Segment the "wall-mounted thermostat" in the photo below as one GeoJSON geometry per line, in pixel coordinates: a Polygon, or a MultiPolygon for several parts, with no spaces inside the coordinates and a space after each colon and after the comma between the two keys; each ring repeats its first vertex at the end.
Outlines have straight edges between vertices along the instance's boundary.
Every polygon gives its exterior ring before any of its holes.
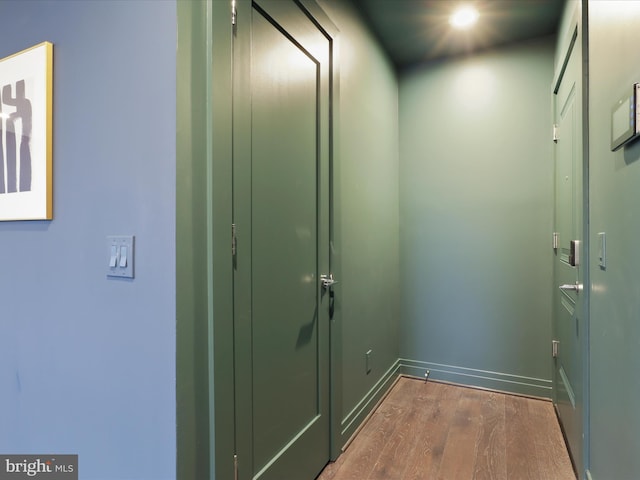
{"type": "Polygon", "coordinates": [[[632,88],[631,91],[618,100],[612,109],[611,122],[611,150],[615,151],[630,141],[637,137],[640,133],[640,108],[639,104],[640,100],[640,83],[635,83],[632,88]]]}

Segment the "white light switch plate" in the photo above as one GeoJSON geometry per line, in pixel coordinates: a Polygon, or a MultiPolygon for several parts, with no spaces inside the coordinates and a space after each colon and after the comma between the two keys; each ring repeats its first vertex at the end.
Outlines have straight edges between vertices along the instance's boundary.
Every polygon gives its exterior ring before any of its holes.
{"type": "Polygon", "coordinates": [[[127,236],[107,236],[108,246],[108,255],[107,268],[108,266],[107,276],[111,277],[134,278],[134,236],[131,235],[127,236]]]}

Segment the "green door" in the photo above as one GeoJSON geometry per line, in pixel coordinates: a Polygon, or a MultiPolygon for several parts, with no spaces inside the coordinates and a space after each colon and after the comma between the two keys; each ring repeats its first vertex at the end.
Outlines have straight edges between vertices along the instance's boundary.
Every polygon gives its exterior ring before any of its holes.
{"type": "Polygon", "coordinates": [[[233,203],[235,231],[234,299],[236,413],[236,450],[239,479],[312,480],[329,460],[329,296],[319,277],[329,273],[329,166],[330,41],[304,7],[291,0],[257,0],[239,3],[234,38],[234,186],[233,203]]]}
{"type": "Polygon", "coordinates": [[[583,289],[586,259],[583,238],[583,169],[582,138],[580,54],[577,40],[567,53],[566,68],[558,81],[554,94],[554,111],[557,134],[555,149],[555,224],[556,246],[554,260],[554,333],[557,344],[554,349],[557,353],[554,362],[554,399],[576,470],[582,475],[583,467],[583,416],[584,398],[583,394],[584,370],[583,361],[586,330],[585,325],[586,293],[583,289]]]}

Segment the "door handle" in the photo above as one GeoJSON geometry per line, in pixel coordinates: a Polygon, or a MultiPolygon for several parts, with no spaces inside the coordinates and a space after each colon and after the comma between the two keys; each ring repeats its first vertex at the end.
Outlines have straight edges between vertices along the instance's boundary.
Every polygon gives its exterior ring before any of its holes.
{"type": "Polygon", "coordinates": [[[322,286],[325,290],[330,288],[337,283],[338,283],[338,281],[334,279],[333,275],[332,273],[328,275],[324,274],[320,276],[322,286]]]}
{"type": "Polygon", "coordinates": [[[583,290],[583,285],[577,282],[574,284],[564,284],[558,287],[562,290],[569,290],[578,291],[578,292],[583,290]]]}
{"type": "Polygon", "coordinates": [[[329,319],[333,320],[335,309],[335,293],[332,287],[338,282],[334,278],[332,273],[325,275],[327,274],[320,275],[321,284],[323,290],[322,294],[323,296],[327,291],[329,295],[329,319]]]}

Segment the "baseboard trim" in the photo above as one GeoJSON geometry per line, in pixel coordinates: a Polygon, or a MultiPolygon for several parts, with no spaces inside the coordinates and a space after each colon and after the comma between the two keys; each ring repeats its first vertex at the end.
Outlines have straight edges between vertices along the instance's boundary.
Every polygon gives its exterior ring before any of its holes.
{"type": "Polygon", "coordinates": [[[345,417],[341,423],[341,436],[344,441],[342,445],[347,445],[349,440],[364,422],[368,415],[372,412],[374,408],[388,392],[390,388],[397,379],[399,375],[399,361],[397,360],[385,373],[363,398],[345,417]]]}
{"type": "Polygon", "coordinates": [[[399,363],[399,373],[405,375],[424,378],[425,371],[429,370],[429,379],[493,390],[533,397],[548,399],[552,398],[552,381],[543,379],[468,368],[400,358],[399,363]]]}
{"type": "Polygon", "coordinates": [[[379,406],[383,403],[394,387],[403,376],[401,375],[397,375],[386,391],[382,393],[382,394],[376,403],[369,411],[362,421],[355,429],[348,439],[341,448],[341,452],[345,452],[358,435],[368,422],[372,416],[377,410],[379,406]]]}

